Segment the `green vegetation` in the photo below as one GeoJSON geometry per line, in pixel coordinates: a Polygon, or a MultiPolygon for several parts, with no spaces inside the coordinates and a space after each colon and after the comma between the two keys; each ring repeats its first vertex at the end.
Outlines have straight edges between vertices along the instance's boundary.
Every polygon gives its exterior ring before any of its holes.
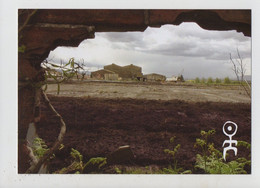
{"type": "Polygon", "coordinates": [[[217,78],[216,77],[215,82],[216,84],[220,84],[222,82],[221,79],[217,78]]]}
{"type": "MultiPolygon", "coordinates": [[[[210,138],[217,132],[214,130],[205,131],[201,130],[201,138],[197,138],[194,147],[199,148],[201,152],[197,154],[196,157],[195,169],[199,169],[203,170],[207,174],[246,174],[245,166],[251,166],[251,161],[244,158],[239,158],[228,162],[224,162],[222,153],[214,147],[214,144],[209,142],[210,138]]],[[[142,167],[136,167],[128,168],[127,170],[123,170],[118,167],[115,167],[115,172],[119,174],[190,174],[193,172],[190,170],[183,171],[183,169],[178,167],[177,164],[176,154],[180,148],[180,144],[178,144],[172,149],[174,150],[166,149],[164,151],[165,153],[171,155],[172,159],[170,164],[168,168],[164,168],[160,170],[156,169],[149,169],[149,166],[144,168],[142,167]]],[[[250,150],[251,145],[244,141],[238,141],[238,146],[244,147],[250,150]]],[[[175,139],[175,136],[171,138],[169,142],[173,144],[175,139]]]]}
{"type": "Polygon", "coordinates": [[[26,46],[24,45],[22,45],[18,47],[18,52],[20,53],[24,53],[26,49],[26,46]]]}
{"type": "Polygon", "coordinates": [[[229,78],[230,77],[225,77],[224,80],[225,85],[226,84],[230,84],[231,82],[229,78]]]}
{"type": "Polygon", "coordinates": [[[73,160],[69,166],[67,167],[65,167],[60,170],[55,172],[57,174],[65,174],[73,172],[77,174],[80,173],[82,173],[83,169],[83,163],[82,161],[83,157],[80,153],[80,152],[72,148],[70,154],[73,160]]]}
{"type": "Polygon", "coordinates": [[[115,172],[118,174],[122,174],[122,170],[121,170],[117,167],[115,167],[115,172]]]}
{"type": "Polygon", "coordinates": [[[206,172],[207,166],[207,153],[208,149],[210,146],[210,144],[208,142],[209,137],[214,134],[215,134],[215,130],[211,130],[207,132],[205,131],[201,131],[201,138],[197,138],[194,147],[198,147],[199,146],[201,148],[202,152],[202,156],[199,154],[197,154],[197,159],[198,157],[203,159],[203,165],[205,166],[203,166],[206,172]]]}
{"type": "Polygon", "coordinates": [[[126,170],[125,170],[124,174],[151,174],[153,173],[146,170],[148,169],[142,168],[130,168],[126,170]]]}
{"type": "MultiPolygon", "coordinates": [[[[194,145],[195,148],[198,148],[198,152],[196,155],[196,162],[194,168],[196,170],[203,170],[207,174],[246,174],[245,166],[251,166],[251,160],[244,158],[238,158],[229,162],[224,161],[223,157],[222,152],[216,149],[213,143],[209,142],[211,138],[216,132],[215,130],[211,130],[207,131],[202,130],[200,133],[200,138],[196,138],[196,141],[194,145]]],[[[114,166],[114,173],[121,174],[192,174],[192,170],[185,170],[178,166],[177,154],[182,145],[178,144],[174,144],[176,136],[172,136],[169,141],[172,145],[172,149],[165,149],[164,153],[171,156],[170,165],[166,168],[159,169],[150,166],[142,167],[126,167],[114,166]]],[[[83,161],[83,156],[78,150],[71,148],[70,156],[71,158],[71,163],[70,165],[59,170],[53,173],[59,174],[76,173],[74,174],[89,173],[103,173],[105,167],[108,167],[106,158],[102,157],[98,157],[89,159],[85,164],[83,161]]],[[[45,143],[41,138],[35,138],[33,146],[33,151],[36,157],[39,158],[43,156],[49,149],[45,143]]],[[[238,141],[237,147],[243,147],[250,150],[252,145],[244,141],[238,141]]],[[[59,149],[65,148],[62,143],[59,149]]],[[[250,158],[251,154],[247,157],[250,158]]],[[[55,158],[54,154],[52,158],[55,158]]]]}
{"type": "MultiPolygon", "coordinates": [[[[208,138],[215,134],[215,130],[211,130],[207,132],[205,131],[201,131],[201,138],[197,138],[196,141],[195,147],[200,146],[202,152],[202,156],[201,154],[197,154],[196,157],[196,161],[195,168],[197,168],[201,169],[205,171],[205,173],[212,174],[245,174],[247,173],[244,168],[246,165],[250,165],[252,161],[245,159],[247,158],[239,158],[235,160],[228,162],[224,162],[223,157],[221,152],[215,148],[213,143],[208,143],[208,138]]],[[[252,146],[248,143],[240,140],[238,146],[243,146],[249,149],[252,146]]]]}
{"type": "Polygon", "coordinates": [[[48,147],[42,139],[38,137],[36,137],[33,142],[32,149],[34,154],[37,159],[38,159],[44,156],[45,153],[49,150],[48,147]]]}
{"type": "Polygon", "coordinates": [[[246,164],[251,164],[249,163],[251,162],[244,158],[239,158],[233,161],[231,161],[227,163],[223,162],[222,155],[216,154],[220,151],[217,151],[217,153],[213,152],[208,156],[206,157],[207,167],[208,168],[205,168],[204,163],[205,160],[201,155],[197,154],[195,169],[196,168],[204,169],[205,173],[212,174],[244,174],[248,173],[244,170],[244,168],[246,164]]]}
{"type": "Polygon", "coordinates": [[[200,83],[200,79],[197,77],[196,76],[195,83],[200,83]]]}
{"type": "MultiPolygon", "coordinates": [[[[179,144],[178,144],[172,149],[174,150],[166,149],[164,151],[165,153],[171,155],[172,159],[172,160],[168,168],[163,168],[162,173],[169,174],[175,174],[186,173],[184,174],[193,173],[189,170],[190,171],[185,171],[181,168],[178,168],[177,165],[178,162],[176,158],[176,155],[181,145],[179,144]]],[[[173,144],[175,140],[176,137],[175,136],[170,138],[170,143],[173,144]]]]}
{"type": "Polygon", "coordinates": [[[206,83],[206,79],[204,77],[201,79],[201,83],[205,84],[206,83]]]}
{"type": "Polygon", "coordinates": [[[242,146],[248,149],[250,149],[251,148],[251,144],[248,143],[244,141],[238,141],[237,146],[242,146]]]}
{"type": "MultiPolygon", "coordinates": [[[[99,172],[107,163],[106,160],[107,159],[102,157],[92,158],[86,163],[84,165],[82,154],[77,150],[73,148],[71,148],[71,150],[70,155],[72,159],[71,164],[67,167],[62,168],[62,169],[55,172],[53,173],[58,174],[65,174],[74,172],[74,173],[78,174],[83,173],[83,171],[91,173],[95,172],[99,172]]],[[[45,155],[45,153],[49,151],[49,148],[41,138],[38,137],[34,139],[32,148],[34,156],[38,159],[39,159],[45,155]]],[[[59,150],[61,150],[65,147],[62,143],[59,148],[59,150]]],[[[55,157],[54,153],[49,159],[49,160],[55,158],[55,157]]]]}
{"type": "Polygon", "coordinates": [[[162,170],[159,169],[154,167],[149,166],[141,167],[121,167],[117,166],[113,168],[115,169],[114,170],[116,174],[163,174],[162,170]]]}
{"type": "Polygon", "coordinates": [[[79,151],[75,149],[71,148],[70,157],[71,155],[72,160],[71,164],[67,167],[65,167],[60,170],[55,172],[57,174],[64,174],[71,173],[80,174],[84,172],[90,173],[94,173],[94,172],[98,173],[102,167],[103,167],[107,164],[106,159],[107,158],[99,157],[95,158],[91,158],[88,162],[84,164],[83,159],[83,157],[79,151]]]}
{"type": "Polygon", "coordinates": [[[211,77],[206,78],[208,79],[204,78],[201,78],[197,77],[193,80],[190,80],[184,81],[188,84],[198,84],[203,86],[204,85],[223,85],[221,86],[227,85],[231,85],[232,83],[232,85],[248,87],[251,86],[251,83],[246,81],[242,81],[232,80],[228,77],[225,77],[223,80],[223,81],[219,78],[212,79],[214,78],[211,77]]]}
{"type": "Polygon", "coordinates": [[[212,84],[213,82],[213,81],[212,77],[209,77],[207,81],[208,84],[212,84]]]}
{"type": "Polygon", "coordinates": [[[102,173],[102,168],[105,167],[106,163],[107,164],[106,158],[102,157],[95,157],[97,158],[92,158],[84,165],[83,169],[85,173],[102,173]]]}
{"type": "Polygon", "coordinates": [[[47,67],[45,69],[46,73],[45,74],[45,81],[43,85],[45,85],[44,91],[48,90],[47,89],[48,84],[47,80],[48,78],[52,78],[55,82],[57,85],[57,94],[59,94],[60,90],[60,84],[67,81],[71,79],[72,79],[76,74],[78,79],[78,75],[77,75],[80,69],[83,69],[79,64],[75,62],[74,58],[70,58],[69,62],[67,64],[63,65],[55,65],[57,64],[50,63],[46,60],[47,61],[43,62],[43,66],[47,67]],[[62,76],[59,76],[52,73],[53,70],[56,70],[54,69],[58,69],[62,71],[62,76]],[[52,67],[54,68],[49,68],[52,67]],[[68,68],[69,67],[71,68],[68,68]]]}

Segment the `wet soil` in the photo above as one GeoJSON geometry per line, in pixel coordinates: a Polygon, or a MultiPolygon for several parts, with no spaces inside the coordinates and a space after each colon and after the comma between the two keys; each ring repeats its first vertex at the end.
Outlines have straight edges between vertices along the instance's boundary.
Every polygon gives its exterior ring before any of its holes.
{"type": "MultiPolygon", "coordinates": [[[[133,152],[135,157],[132,162],[122,165],[139,166],[155,166],[159,168],[164,167],[169,165],[171,157],[164,153],[164,149],[173,149],[177,144],[181,145],[176,157],[178,161],[178,166],[186,170],[192,170],[193,173],[203,173],[194,169],[196,154],[201,153],[201,149],[193,147],[197,138],[200,138],[200,131],[215,129],[216,133],[208,141],[213,142],[216,148],[223,152],[222,144],[224,140],[229,138],[223,134],[222,128],[225,121],[234,121],[238,126],[238,130],[233,139],[245,141],[251,143],[251,105],[248,103],[205,102],[190,102],[178,100],[154,100],[121,98],[115,98],[71,97],[48,95],[55,109],[62,115],[67,126],[67,130],[63,144],[66,146],[62,150],[57,152],[55,159],[51,160],[49,167],[51,173],[70,164],[70,154],[71,148],[77,149],[84,157],[82,161],[86,162],[92,157],[106,157],[120,146],[129,145],[133,152]],[[170,137],[176,136],[175,143],[170,143],[170,137]]],[[[51,146],[57,137],[60,131],[58,118],[42,103],[41,110],[42,110],[41,121],[38,128],[39,136],[45,140],[48,146],[51,146]]],[[[249,158],[250,150],[243,147],[238,147],[238,152],[237,156],[232,155],[232,150],[227,160],[243,157],[249,158]]],[[[114,173],[109,170],[102,173],[114,173]]]]}

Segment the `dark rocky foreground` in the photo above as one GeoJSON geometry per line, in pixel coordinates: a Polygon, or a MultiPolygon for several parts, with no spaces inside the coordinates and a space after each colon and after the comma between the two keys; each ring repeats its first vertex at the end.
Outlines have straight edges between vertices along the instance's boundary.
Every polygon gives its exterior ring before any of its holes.
{"type": "MultiPolygon", "coordinates": [[[[165,148],[171,149],[178,144],[182,144],[176,156],[178,162],[178,166],[187,170],[189,169],[198,174],[194,168],[196,154],[200,153],[200,149],[194,147],[196,139],[200,137],[200,130],[208,131],[214,128],[216,132],[209,141],[214,143],[216,148],[222,151],[222,142],[229,138],[223,134],[222,129],[224,123],[229,120],[238,124],[238,131],[232,139],[246,141],[251,143],[251,108],[250,104],[205,102],[201,103],[190,103],[177,100],[170,101],[126,99],[102,99],[92,98],[60,97],[49,96],[52,103],[58,112],[62,115],[67,126],[67,132],[64,141],[65,148],[57,152],[55,158],[50,163],[49,167],[50,173],[69,165],[71,160],[70,155],[71,148],[77,149],[84,157],[83,161],[86,162],[92,157],[106,157],[120,146],[126,145],[130,145],[135,157],[130,163],[120,164],[130,166],[145,166],[152,165],[160,168],[168,165],[170,161],[171,157],[163,152],[165,148]],[[173,144],[168,141],[172,136],[177,136],[173,144]]],[[[45,140],[48,146],[51,146],[60,131],[58,119],[42,104],[42,116],[40,124],[38,128],[39,132],[39,136],[45,140]]],[[[230,155],[229,160],[238,157],[248,157],[251,151],[239,146],[237,156],[230,155]]],[[[102,173],[112,173],[110,171],[102,173]]]]}

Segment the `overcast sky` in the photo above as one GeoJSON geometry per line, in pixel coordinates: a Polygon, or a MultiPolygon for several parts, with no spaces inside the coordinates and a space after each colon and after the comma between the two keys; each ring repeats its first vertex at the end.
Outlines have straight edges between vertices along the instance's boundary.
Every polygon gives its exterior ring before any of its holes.
{"type": "Polygon", "coordinates": [[[132,64],[142,67],[143,74],[153,73],[157,73],[165,75],[169,77],[183,73],[184,78],[206,77],[221,78],[228,76],[231,78],[235,76],[232,70],[232,65],[229,59],[229,52],[234,58],[237,58],[237,48],[246,66],[246,75],[251,74],[251,38],[235,31],[210,31],[202,29],[195,23],[183,23],[179,26],[165,25],[160,28],[152,28],[148,27],[144,32],[118,32],[96,33],[94,39],[84,40],[77,48],[73,47],[59,47],[50,53],[49,60],[60,62],[60,59],[67,62],[69,58],[73,57],[80,62],[84,62],[90,71],[101,69],[106,65],[114,63],[122,66],[132,64]]]}

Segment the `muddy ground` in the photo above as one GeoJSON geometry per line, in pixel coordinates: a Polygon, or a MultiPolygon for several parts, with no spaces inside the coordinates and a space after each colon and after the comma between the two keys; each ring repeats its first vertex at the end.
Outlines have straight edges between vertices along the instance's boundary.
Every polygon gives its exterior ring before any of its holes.
{"type": "MultiPolygon", "coordinates": [[[[228,137],[223,134],[222,129],[224,123],[229,120],[238,124],[238,131],[232,139],[246,141],[251,143],[251,105],[245,97],[245,100],[232,102],[232,100],[237,99],[233,94],[231,101],[225,100],[217,102],[208,98],[203,97],[195,103],[197,96],[193,97],[193,89],[200,89],[190,87],[189,100],[183,100],[177,99],[171,100],[161,99],[163,100],[146,99],[122,97],[111,97],[89,96],[76,95],[77,91],[83,89],[79,86],[78,89],[73,91],[75,96],[65,95],[62,90],[60,96],[54,95],[50,89],[48,95],[54,107],[62,115],[67,126],[67,131],[64,141],[65,148],[57,152],[55,158],[50,163],[49,167],[50,173],[69,165],[71,161],[70,154],[71,148],[77,149],[84,157],[83,161],[86,162],[92,157],[106,157],[120,146],[126,145],[130,145],[135,157],[132,161],[122,165],[139,167],[152,166],[159,168],[166,167],[169,165],[171,157],[163,152],[165,148],[171,149],[178,144],[182,144],[176,156],[178,162],[178,166],[196,173],[203,173],[194,168],[195,161],[197,153],[201,153],[199,148],[193,148],[197,138],[200,138],[200,131],[215,129],[216,133],[209,141],[214,143],[216,148],[223,152],[222,144],[228,137]],[[172,136],[177,136],[173,144],[168,141],[172,136]]],[[[58,118],[53,115],[42,102],[42,116],[38,131],[40,137],[44,139],[50,147],[60,132],[58,118]]],[[[234,156],[231,151],[228,160],[240,157],[244,157],[248,158],[250,151],[242,147],[238,147],[238,156],[234,156]]],[[[139,85],[121,85],[121,91],[116,84],[118,91],[122,92],[124,87],[143,87],[139,85]]],[[[227,89],[232,93],[237,93],[237,97],[241,97],[238,90],[227,89]]],[[[111,167],[101,173],[115,173],[111,167]]],[[[162,90],[166,90],[168,86],[158,85],[162,90]]],[[[217,90],[223,93],[225,89],[212,89],[217,90]]],[[[188,95],[187,90],[183,90],[184,95],[188,95]]],[[[115,90],[110,84],[107,88],[115,90]]],[[[146,85],[142,86],[153,88],[152,85],[146,85]]],[[[177,86],[176,90],[182,91],[179,87],[184,86],[177,86]]],[[[170,86],[171,90],[175,90],[174,86],[170,86]]],[[[94,90],[90,86],[88,92],[94,90]]],[[[99,86],[93,91],[100,90],[99,86]]],[[[250,174],[250,168],[246,169],[250,174]]],[[[210,90],[210,88],[201,88],[210,90]]],[[[157,90],[158,86],[154,86],[157,90]]]]}

